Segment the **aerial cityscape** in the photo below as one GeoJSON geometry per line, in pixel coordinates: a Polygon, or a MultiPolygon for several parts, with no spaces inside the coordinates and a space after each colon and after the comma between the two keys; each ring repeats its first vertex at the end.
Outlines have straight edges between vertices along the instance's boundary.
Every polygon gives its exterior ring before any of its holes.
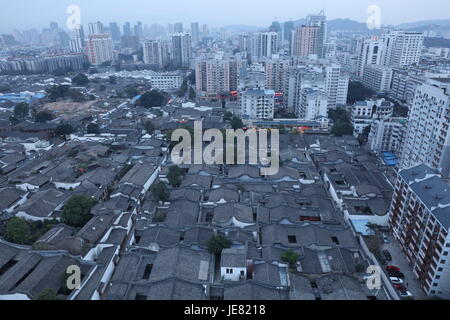
{"type": "MultiPolygon", "coordinates": [[[[450,4],[431,0],[425,6],[415,0],[403,11],[383,0],[352,7],[350,1],[330,1],[320,5],[281,0],[278,6],[251,0],[240,6],[231,0],[235,16],[223,5],[194,0],[187,9],[181,1],[130,1],[128,7],[109,0],[111,10],[100,10],[104,3],[58,1],[53,8],[50,1],[21,0],[0,5],[0,125],[0,300],[118,300],[245,301],[276,300],[291,301],[324,300],[450,300],[450,25],[450,4]],[[23,9],[23,15],[12,14],[23,9]]],[[[185,314],[207,314],[215,317],[224,309],[198,309],[187,303],[185,314]]],[[[248,311],[263,316],[268,307],[262,304],[248,311]]],[[[240,308],[225,311],[242,316],[240,308]]]]}

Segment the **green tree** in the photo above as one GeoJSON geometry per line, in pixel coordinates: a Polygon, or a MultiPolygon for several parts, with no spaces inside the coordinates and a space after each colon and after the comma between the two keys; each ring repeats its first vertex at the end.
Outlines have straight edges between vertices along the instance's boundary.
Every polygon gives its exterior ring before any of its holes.
{"type": "Polygon", "coordinates": [[[65,223],[71,226],[76,227],[82,227],[90,220],[92,216],[90,212],[92,208],[97,202],[96,200],[87,196],[83,195],[74,195],[66,203],[62,212],[62,218],[65,223]]]}
{"type": "Polygon", "coordinates": [[[329,118],[333,120],[334,124],[331,130],[331,134],[336,135],[334,136],[352,135],[354,131],[354,130],[353,126],[351,122],[351,118],[349,112],[344,109],[341,108],[333,110],[329,110],[329,118]]]}
{"type": "Polygon", "coordinates": [[[191,87],[190,86],[189,93],[189,99],[191,100],[195,100],[196,98],[196,94],[195,90],[191,87]]]}
{"type": "Polygon", "coordinates": [[[155,129],[155,128],[152,122],[151,121],[147,121],[144,123],[144,127],[147,133],[149,134],[153,134],[155,129]]]}
{"type": "Polygon", "coordinates": [[[59,300],[56,292],[55,291],[55,290],[49,288],[44,290],[36,296],[36,300],[45,300],[50,301],[59,300]]]}
{"type": "Polygon", "coordinates": [[[127,86],[125,90],[126,95],[127,95],[129,99],[130,97],[130,99],[135,97],[139,95],[139,93],[137,89],[136,88],[131,86],[127,86]]]}
{"type": "Polygon", "coordinates": [[[174,187],[179,187],[182,181],[183,173],[182,169],[177,166],[173,166],[169,167],[169,172],[167,177],[169,181],[169,184],[174,187]]]}
{"type": "Polygon", "coordinates": [[[281,260],[284,262],[288,263],[291,268],[294,267],[300,256],[294,250],[290,249],[283,253],[282,257],[281,255],[281,260]]]}
{"type": "Polygon", "coordinates": [[[78,90],[69,90],[66,96],[71,99],[75,102],[82,102],[86,100],[85,96],[78,90]]]}
{"type": "Polygon", "coordinates": [[[231,121],[231,125],[234,130],[241,129],[245,126],[244,125],[241,119],[237,117],[234,116],[231,121]]]}
{"type": "Polygon", "coordinates": [[[74,129],[70,124],[63,122],[55,128],[54,133],[56,136],[63,137],[70,134],[74,132],[74,129]]]}
{"type": "Polygon", "coordinates": [[[98,124],[94,123],[90,123],[89,125],[88,123],[87,129],[87,133],[90,134],[98,134],[100,132],[100,128],[98,124]]]}
{"type": "Polygon", "coordinates": [[[6,240],[17,244],[27,244],[31,237],[31,230],[29,225],[27,221],[23,219],[16,217],[12,217],[8,222],[6,226],[5,237],[6,240]]]}
{"type": "Polygon", "coordinates": [[[158,201],[165,202],[169,200],[169,193],[167,189],[166,185],[164,182],[160,181],[160,182],[152,186],[151,191],[153,195],[158,201]]]}
{"type": "Polygon", "coordinates": [[[210,252],[216,255],[220,255],[221,254],[223,249],[226,249],[231,247],[231,242],[228,238],[223,235],[219,234],[211,238],[208,243],[208,248],[210,252]]]}
{"type": "Polygon", "coordinates": [[[117,78],[114,76],[110,76],[108,80],[110,84],[114,85],[115,84],[117,83],[117,78]]]}
{"type": "Polygon", "coordinates": [[[14,117],[18,119],[23,119],[28,115],[29,111],[29,105],[26,103],[22,103],[24,102],[17,104],[14,109],[14,117]]]}
{"type": "Polygon", "coordinates": [[[151,90],[153,91],[146,92],[141,96],[137,103],[140,106],[147,108],[160,107],[164,105],[166,100],[166,95],[161,92],[157,90],[151,90]]]}
{"type": "Polygon", "coordinates": [[[51,113],[47,111],[40,111],[42,112],[38,112],[35,117],[35,122],[44,123],[48,121],[50,121],[54,119],[54,115],[51,113]]]}
{"type": "Polygon", "coordinates": [[[54,102],[58,100],[59,99],[64,99],[68,94],[70,90],[70,86],[64,85],[61,85],[57,86],[53,86],[49,88],[46,89],[48,99],[52,102],[54,102]]]}
{"type": "Polygon", "coordinates": [[[79,74],[75,76],[72,80],[72,83],[76,85],[81,86],[85,85],[89,83],[89,79],[88,78],[85,74],[79,73],[79,74]]]}
{"type": "Polygon", "coordinates": [[[373,96],[374,92],[371,90],[365,87],[361,82],[351,81],[349,84],[347,103],[351,105],[358,101],[363,101],[373,96]]]}

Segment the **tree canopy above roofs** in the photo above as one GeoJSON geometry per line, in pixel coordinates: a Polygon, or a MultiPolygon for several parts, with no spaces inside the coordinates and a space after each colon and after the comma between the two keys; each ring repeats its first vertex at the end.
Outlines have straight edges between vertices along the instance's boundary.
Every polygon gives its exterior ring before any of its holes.
{"type": "Polygon", "coordinates": [[[147,108],[159,107],[163,106],[166,100],[166,96],[160,91],[156,90],[152,90],[144,93],[140,98],[137,103],[139,106],[147,108]]]}
{"type": "Polygon", "coordinates": [[[81,86],[85,85],[89,83],[89,79],[88,78],[85,74],[79,73],[79,74],[75,76],[72,80],[72,83],[76,85],[81,86]]]}
{"type": "Polygon", "coordinates": [[[23,119],[28,115],[29,111],[29,105],[26,103],[22,102],[17,104],[14,109],[14,117],[18,119],[23,119]]]}
{"type": "Polygon", "coordinates": [[[65,223],[71,226],[76,227],[82,227],[90,220],[92,216],[90,212],[92,208],[97,202],[96,200],[87,196],[83,195],[74,195],[66,203],[62,212],[62,218],[65,223]]]}

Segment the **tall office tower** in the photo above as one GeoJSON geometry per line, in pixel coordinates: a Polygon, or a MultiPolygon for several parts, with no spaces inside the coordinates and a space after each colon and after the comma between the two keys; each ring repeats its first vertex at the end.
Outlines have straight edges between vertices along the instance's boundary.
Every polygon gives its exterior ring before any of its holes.
{"type": "Polygon", "coordinates": [[[152,39],[154,39],[162,37],[165,33],[165,29],[162,25],[158,24],[152,24],[150,27],[148,37],[152,39]]]}
{"type": "Polygon", "coordinates": [[[134,35],[130,36],[122,36],[121,39],[121,44],[122,48],[127,48],[135,50],[137,50],[141,47],[139,37],[138,37],[134,35]]]}
{"type": "Polygon", "coordinates": [[[80,23],[72,32],[72,37],[69,43],[70,51],[74,53],[79,53],[84,52],[85,44],[85,38],[83,26],[80,23]]]}
{"type": "Polygon", "coordinates": [[[292,34],[291,56],[295,56],[304,57],[313,54],[317,54],[318,51],[317,46],[317,38],[320,31],[318,26],[299,26],[292,34]]]}
{"type": "Polygon", "coordinates": [[[289,71],[291,65],[290,60],[284,59],[269,59],[265,61],[265,71],[266,79],[265,83],[266,89],[274,90],[276,93],[285,92],[289,71]]]}
{"type": "Polygon", "coordinates": [[[423,290],[430,296],[437,296],[444,299],[450,299],[450,263],[449,259],[450,241],[450,226],[448,218],[450,214],[450,186],[448,180],[443,179],[437,170],[423,164],[402,170],[398,173],[389,215],[389,226],[398,242],[423,290]]]}
{"type": "Polygon", "coordinates": [[[53,32],[57,32],[59,31],[59,27],[57,22],[50,22],[50,30],[53,32]]]}
{"type": "Polygon", "coordinates": [[[208,37],[209,35],[209,29],[207,24],[203,24],[202,27],[202,36],[204,37],[208,37]]]}
{"type": "Polygon", "coordinates": [[[138,37],[138,39],[141,39],[143,36],[143,27],[142,22],[138,21],[134,27],[134,36],[138,37]]]}
{"type": "Polygon", "coordinates": [[[407,31],[390,31],[382,35],[383,45],[382,61],[380,62],[385,66],[403,67],[419,63],[421,56],[424,38],[423,34],[419,32],[407,31]]]}
{"type": "Polygon", "coordinates": [[[250,36],[247,34],[243,34],[239,35],[239,49],[243,52],[249,51],[250,47],[250,36]]]}
{"type": "Polygon", "coordinates": [[[174,33],[181,33],[185,32],[183,30],[183,23],[179,22],[180,23],[175,23],[174,26],[174,33]]]}
{"type": "Polygon", "coordinates": [[[283,35],[283,39],[290,42],[291,40],[292,35],[292,31],[294,31],[294,23],[293,21],[289,21],[284,23],[283,35]]]}
{"type": "Polygon", "coordinates": [[[144,63],[162,68],[168,64],[168,54],[167,45],[165,42],[157,40],[148,40],[143,42],[143,57],[144,63]]]}
{"type": "Polygon", "coordinates": [[[40,37],[39,32],[35,29],[30,29],[32,30],[27,30],[23,31],[23,35],[25,39],[26,42],[32,44],[40,44],[40,37]]]}
{"type": "Polygon", "coordinates": [[[109,24],[110,33],[113,41],[118,42],[121,40],[121,33],[120,28],[118,24],[119,23],[113,22],[109,24]]]}
{"type": "Polygon", "coordinates": [[[185,68],[189,67],[192,54],[191,51],[191,38],[190,34],[185,34],[180,33],[172,35],[172,48],[171,52],[173,65],[176,67],[181,67],[185,68]]]}
{"type": "Polygon", "coordinates": [[[275,32],[265,32],[263,33],[256,33],[251,35],[250,45],[251,49],[251,55],[256,58],[265,57],[270,57],[274,54],[278,52],[278,34],[275,32]]]}
{"type": "Polygon", "coordinates": [[[416,88],[415,96],[410,111],[408,122],[408,127],[401,159],[400,164],[400,168],[407,168],[422,162],[433,168],[441,170],[442,174],[447,177],[450,175],[450,102],[450,79],[430,79],[427,83],[420,85],[416,88]]]}
{"type": "Polygon", "coordinates": [[[130,22],[125,22],[124,26],[123,27],[123,36],[130,36],[132,35],[131,26],[130,22]]]}
{"type": "Polygon", "coordinates": [[[100,22],[95,22],[93,23],[89,23],[89,34],[92,35],[96,35],[105,34],[104,28],[102,23],[100,22]]]}
{"type": "Polygon", "coordinates": [[[317,15],[308,15],[306,19],[306,26],[313,27],[317,27],[319,28],[316,35],[315,54],[317,54],[319,58],[324,58],[325,56],[325,45],[327,34],[327,30],[326,17],[324,12],[323,10],[317,15]]]}
{"type": "Polygon", "coordinates": [[[382,56],[383,48],[383,41],[376,36],[374,36],[369,39],[365,39],[359,42],[358,47],[358,75],[362,78],[364,71],[364,67],[367,65],[380,65],[382,56]]]}
{"type": "Polygon", "coordinates": [[[113,48],[112,41],[110,35],[104,34],[100,34],[98,35],[89,35],[86,45],[86,54],[90,63],[94,65],[99,65],[105,62],[113,61],[113,48]]]}
{"type": "Polygon", "coordinates": [[[0,35],[0,51],[5,49],[6,48],[6,44],[4,42],[3,36],[0,35]]]}
{"type": "Polygon", "coordinates": [[[195,44],[199,42],[200,40],[200,34],[199,23],[197,22],[193,22],[195,23],[191,23],[191,30],[192,42],[195,44]]]}
{"type": "Polygon", "coordinates": [[[248,90],[243,92],[241,96],[241,115],[250,119],[255,120],[272,120],[274,117],[275,93],[273,90],[248,90]]]}
{"type": "Polygon", "coordinates": [[[269,32],[273,32],[277,33],[278,36],[277,37],[278,45],[280,46],[283,39],[282,36],[282,29],[281,24],[277,21],[273,21],[270,27],[269,28],[269,32]]]}

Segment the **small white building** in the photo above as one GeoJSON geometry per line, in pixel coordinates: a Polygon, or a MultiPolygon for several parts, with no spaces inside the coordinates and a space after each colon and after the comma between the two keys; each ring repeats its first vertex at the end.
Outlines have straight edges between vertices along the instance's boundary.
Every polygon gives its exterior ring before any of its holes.
{"type": "Polygon", "coordinates": [[[247,279],[247,248],[230,248],[222,250],[221,261],[221,276],[224,281],[239,281],[247,279]]]}

